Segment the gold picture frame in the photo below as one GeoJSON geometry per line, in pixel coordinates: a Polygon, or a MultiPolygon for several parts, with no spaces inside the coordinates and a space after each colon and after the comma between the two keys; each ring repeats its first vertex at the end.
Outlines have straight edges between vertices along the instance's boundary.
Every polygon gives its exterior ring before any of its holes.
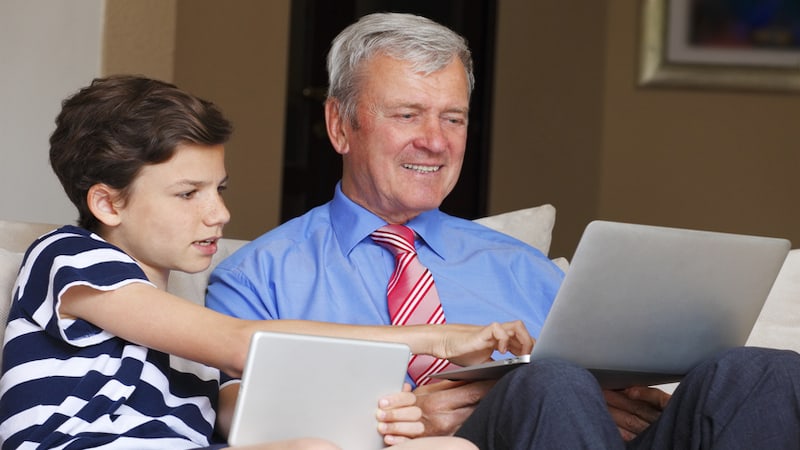
{"type": "Polygon", "coordinates": [[[681,40],[675,34],[684,32],[688,26],[688,10],[691,0],[642,0],[640,61],[638,85],[648,87],[675,87],[800,92],[800,51],[779,51],[758,49],[732,50],[684,48],[677,50],[675,43],[681,40]]]}

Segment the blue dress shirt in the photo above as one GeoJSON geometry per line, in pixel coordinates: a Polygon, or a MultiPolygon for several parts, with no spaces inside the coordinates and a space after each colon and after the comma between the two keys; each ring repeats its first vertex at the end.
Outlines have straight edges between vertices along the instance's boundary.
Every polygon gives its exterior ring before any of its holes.
{"type": "MultiPolygon", "coordinates": [[[[390,252],[372,241],[369,234],[387,223],[345,196],[338,185],[333,200],[260,236],[220,263],[211,274],[206,300],[208,308],[245,319],[301,319],[356,324],[389,324],[386,287],[394,268],[394,259],[390,252]]],[[[533,337],[537,337],[563,277],[562,271],[538,250],[511,237],[470,221],[450,216],[437,209],[422,214],[407,223],[419,236],[416,243],[420,261],[432,271],[447,321],[453,323],[485,324],[521,319],[533,337]]]]}

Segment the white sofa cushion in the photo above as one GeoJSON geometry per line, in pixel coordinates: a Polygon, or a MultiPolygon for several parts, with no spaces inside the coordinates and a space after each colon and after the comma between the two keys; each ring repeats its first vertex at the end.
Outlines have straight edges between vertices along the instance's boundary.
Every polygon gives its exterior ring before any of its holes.
{"type": "Polygon", "coordinates": [[[549,254],[553,228],[555,223],[556,211],[555,207],[549,204],[488,216],[475,220],[475,222],[502,232],[518,239],[540,250],[545,255],[549,254]]]}
{"type": "Polygon", "coordinates": [[[249,241],[224,238],[218,241],[218,251],[212,258],[211,265],[205,270],[201,272],[191,274],[177,271],[171,271],[168,283],[168,291],[175,295],[192,301],[200,305],[204,305],[207,284],[211,272],[216,265],[243,245],[249,241]]]}
{"type": "MultiPolygon", "coordinates": [[[[556,208],[548,203],[539,206],[517,210],[476,219],[475,222],[514,237],[540,250],[543,254],[548,255],[550,248],[556,215],[556,208]]],[[[562,270],[566,271],[569,264],[567,259],[563,257],[557,257],[552,260],[562,270]]]]}
{"type": "Polygon", "coordinates": [[[789,349],[800,352],[800,249],[795,249],[790,251],[782,267],[747,341],[747,345],[764,347],[789,349]]]}
{"type": "MultiPolygon", "coordinates": [[[[800,296],[800,249],[791,250],[748,341],[748,345],[784,348],[800,351],[800,296]]],[[[21,261],[23,253],[34,239],[55,227],[54,225],[0,220],[0,341],[3,336],[8,309],[11,301],[11,293],[21,261]]],[[[549,204],[501,214],[476,220],[480,223],[515,237],[539,249],[544,253],[548,253],[555,220],[555,208],[549,204]]],[[[245,244],[245,240],[223,239],[219,243],[219,250],[212,260],[212,265],[205,271],[194,274],[175,272],[170,275],[169,291],[175,294],[200,304],[204,302],[205,290],[210,272],[217,263],[245,244]]],[[[555,261],[566,270],[566,260],[559,258],[555,261]]]]}
{"type": "Polygon", "coordinates": [[[6,320],[8,315],[12,297],[12,291],[23,257],[23,253],[19,252],[9,251],[0,247],[0,321],[0,343],[4,335],[6,320]]]}
{"type": "MultiPolygon", "coordinates": [[[[4,332],[6,319],[11,299],[11,290],[21,262],[22,254],[36,238],[57,227],[52,224],[35,223],[0,220],[0,248],[5,250],[0,256],[0,331],[0,342],[4,332]]],[[[547,204],[478,219],[476,222],[510,235],[541,250],[544,254],[548,253],[557,210],[551,205],[547,204]]],[[[199,273],[191,274],[176,271],[171,273],[168,284],[168,291],[176,295],[199,304],[204,304],[205,291],[211,270],[222,260],[248,241],[224,238],[218,242],[218,252],[214,256],[209,268],[199,273]]],[[[562,268],[566,267],[564,258],[559,258],[557,262],[562,268]]]]}
{"type": "Polygon", "coordinates": [[[0,220],[0,248],[14,252],[20,252],[24,253],[32,242],[49,231],[58,227],[52,224],[27,222],[4,220],[0,220]]]}

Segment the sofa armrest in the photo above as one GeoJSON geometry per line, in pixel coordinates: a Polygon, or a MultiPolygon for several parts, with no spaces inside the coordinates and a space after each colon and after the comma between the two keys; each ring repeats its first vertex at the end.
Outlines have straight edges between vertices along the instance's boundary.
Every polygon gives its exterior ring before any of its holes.
{"type": "Polygon", "coordinates": [[[788,349],[800,352],[800,249],[793,249],[789,253],[781,269],[747,341],[747,345],[774,348],[788,349]]]}

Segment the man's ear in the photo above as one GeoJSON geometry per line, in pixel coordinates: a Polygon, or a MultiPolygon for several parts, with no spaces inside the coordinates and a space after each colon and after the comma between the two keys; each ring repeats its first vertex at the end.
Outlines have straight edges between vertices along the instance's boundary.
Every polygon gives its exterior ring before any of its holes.
{"type": "Polygon", "coordinates": [[[119,191],[103,183],[99,183],[92,186],[87,193],[87,201],[88,207],[92,214],[104,225],[113,227],[119,224],[121,220],[118,207],[120,198],[119,191]]]}
{"type": "Polygon", "coordinates": [[[340,113],[340,105],[337,100],[329,98],[325,103],[325,117],[327,132],[331,143],[337,153],[344,155],[349,152],[348,133],[350,129],[344,122],[340,113]]]}

